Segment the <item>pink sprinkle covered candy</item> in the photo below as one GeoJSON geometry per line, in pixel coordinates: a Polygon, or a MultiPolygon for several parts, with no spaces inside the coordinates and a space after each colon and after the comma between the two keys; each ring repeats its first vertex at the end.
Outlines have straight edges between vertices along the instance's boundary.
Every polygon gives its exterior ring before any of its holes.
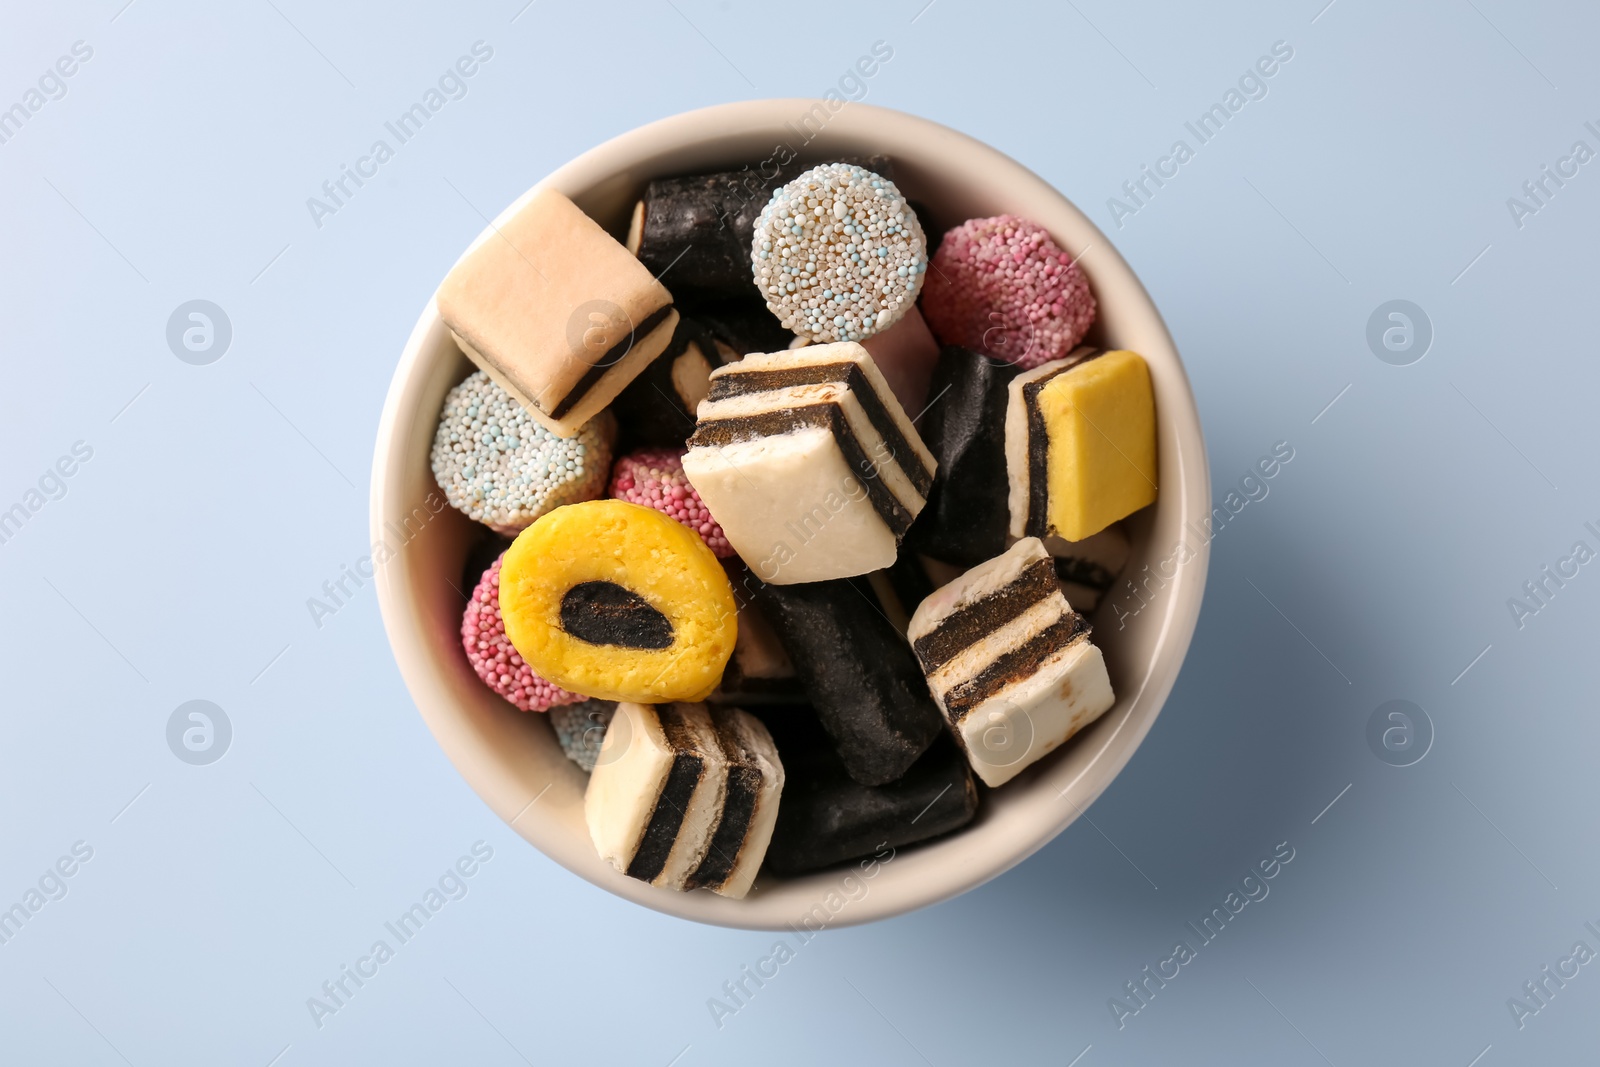
{"type": "Polygon", "coordinates": [[[928,271],[921,302],[922,313],[941,343],[962,345],[1029,369],[1066,356],[1080,343],[1093,322],[1097,304],[1083,272],[1040,225],[1014,215],[968,220],[947,232],[928,271]]]}
{"type": "Polygon", "coordinates": [[[553,707],[583,701],[585,697],[568,691],[539,676],[521,658],[506,635],[499,607],[499,594],[502,554],[486,571],[473,591],[462,619],[461,636],[463,647],[475,672],[495,692],[523,711],[546,711],[553,707]]]}
{"type": "Polygon", "coordinates": [[[685,475],[680,454],[669,448],[648,448],[635,451],[617,460],[612,472],[609,495],[613,498],[656,510],[697,532],[716,557],[727,558],[735,554],[723,531],[685,475]]]}

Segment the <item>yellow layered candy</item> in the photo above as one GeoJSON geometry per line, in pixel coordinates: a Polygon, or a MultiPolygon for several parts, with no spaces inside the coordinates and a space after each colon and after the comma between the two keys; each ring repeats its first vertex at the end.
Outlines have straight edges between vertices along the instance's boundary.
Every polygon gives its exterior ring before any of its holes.
{"type": "Polygon", "coordinates": [[[715,688],[734,646],[737,628],[735,601],[725,571],[697,533],[657,511],[616,500],[597,500],[560,507],[546,514],[519,535],[502,561],[499,603],[508,639],[534,672],[562,687],[591,698],[648,703],[702,700],[715,688]]]}
{"type": "Polygon", "coordinates": [[[1008,464],[1012,478],[1012,533],[1017,537],[1056,535],[1070,541],[1082,540],[1157,500],[1157,449],[1154,399],[1148,366],[1139,354],[1121,349],[1096,354],[1087,351],[1041,367],[1014,380],[1008,414],[1008,464]]]}

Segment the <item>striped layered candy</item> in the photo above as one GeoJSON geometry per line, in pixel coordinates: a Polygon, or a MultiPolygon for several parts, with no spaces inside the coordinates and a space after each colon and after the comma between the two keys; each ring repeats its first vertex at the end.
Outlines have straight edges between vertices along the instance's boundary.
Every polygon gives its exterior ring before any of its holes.
{"type": "Polygon", "coordinates": [[[764,859],[774,828],[785,776],[777,748],[765,726],[753,716],[739,708],[719,707],[709,710],[728,769],[722,812],[708,844],[706,854],[686,882],[686,888],[706,888],[721,895],[739,899],[746,896],[764,859]]]}
{"type": "Polygon", "coordinates": [[[683,460],[684,471],[737,552],[764,581],[781,585],[861,575],[893,564],[902,537],[925,505],[937,464],[866,350],[856,342],[840,342],[751,356],[712,372],[709,396],[699,405],[697,426],[683,460]]]}
{"type": "Polygon", "coordinates": [[[989,786],[1001,785],[1060,745],[1111,707],[1115,700],[1100,650],[1090,642],[1088,620],[1073,610],[1058,586],[1054,561],[1038,538],[1023,538],[999,556],[973,568],[923,601],[912,617],[908,634],[934,697],[960,741],[976,774],[989,786]]]}
{"type": "Polygon", "coordinates": [[[1157,494],[1157,448],[1154,399],[1149,370],[1142,358],[1132,351],[1083,347],[1010,380],[1005,429],[1011,535],[1016,537],[1056,535],[1071,542],[1082,540],[1155,501],[1157,494]]]}
{"type": "Polygon", "coordinates": [[[772,737],[758,720],[738,708],[708,709],[704,704],[647,704],[619,703],[607,731],[585,795],[585,817],[598,853],[621,872],[659,887],[680,890],[703,887],[736,899],[747,894],[770,841],[785,777],[772,737]]]}

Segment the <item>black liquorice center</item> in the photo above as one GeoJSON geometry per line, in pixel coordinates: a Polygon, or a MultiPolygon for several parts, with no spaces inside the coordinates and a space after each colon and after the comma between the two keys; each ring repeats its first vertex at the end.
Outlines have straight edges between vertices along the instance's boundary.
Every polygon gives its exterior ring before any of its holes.
{"type": "Polygon", "coordinates": [[[673,641],[673,626],[669,619],[639,595],[617,584],[604,581],[590,581],[575,585],[563,595],[560,611],[563,629],[570,635],[592,644],[654,650],[670,648],[673,641]]]}

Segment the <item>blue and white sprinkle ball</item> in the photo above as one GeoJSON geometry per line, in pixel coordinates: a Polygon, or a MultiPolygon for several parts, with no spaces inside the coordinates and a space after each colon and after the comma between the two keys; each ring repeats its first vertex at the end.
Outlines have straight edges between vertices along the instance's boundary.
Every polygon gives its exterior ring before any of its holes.
{"type": "Polygon", "coordinates": [[[431,453],[432,470],[449,503],[473,519],[512,537],[545,513],[563,505],[594,499],[604,494],[612,460],[616,421],[608,411],[594,418],[570,438],[558,438],[526,413],[515,399],[480,370],[453,388],[444,401],[431,453]]]}
{"type": "Polygon", "coordinates": [[[583,702],[551,708],[549,719],[565,755],[587,772],[592,772],[597,763],[603,739],[616,707],[615,701],[589,700],[583,702]]]}
{"type": "Polygon", "coordinates": [[[753,276],[768,306],[787,329],[814,342],[860,341],[889,327],[914,305],[928,266],[927,244],[918,219],[893,182],[858,165],[831,163],[812,168],[776,191],[757,219],[752,247],[753,276]]]}

